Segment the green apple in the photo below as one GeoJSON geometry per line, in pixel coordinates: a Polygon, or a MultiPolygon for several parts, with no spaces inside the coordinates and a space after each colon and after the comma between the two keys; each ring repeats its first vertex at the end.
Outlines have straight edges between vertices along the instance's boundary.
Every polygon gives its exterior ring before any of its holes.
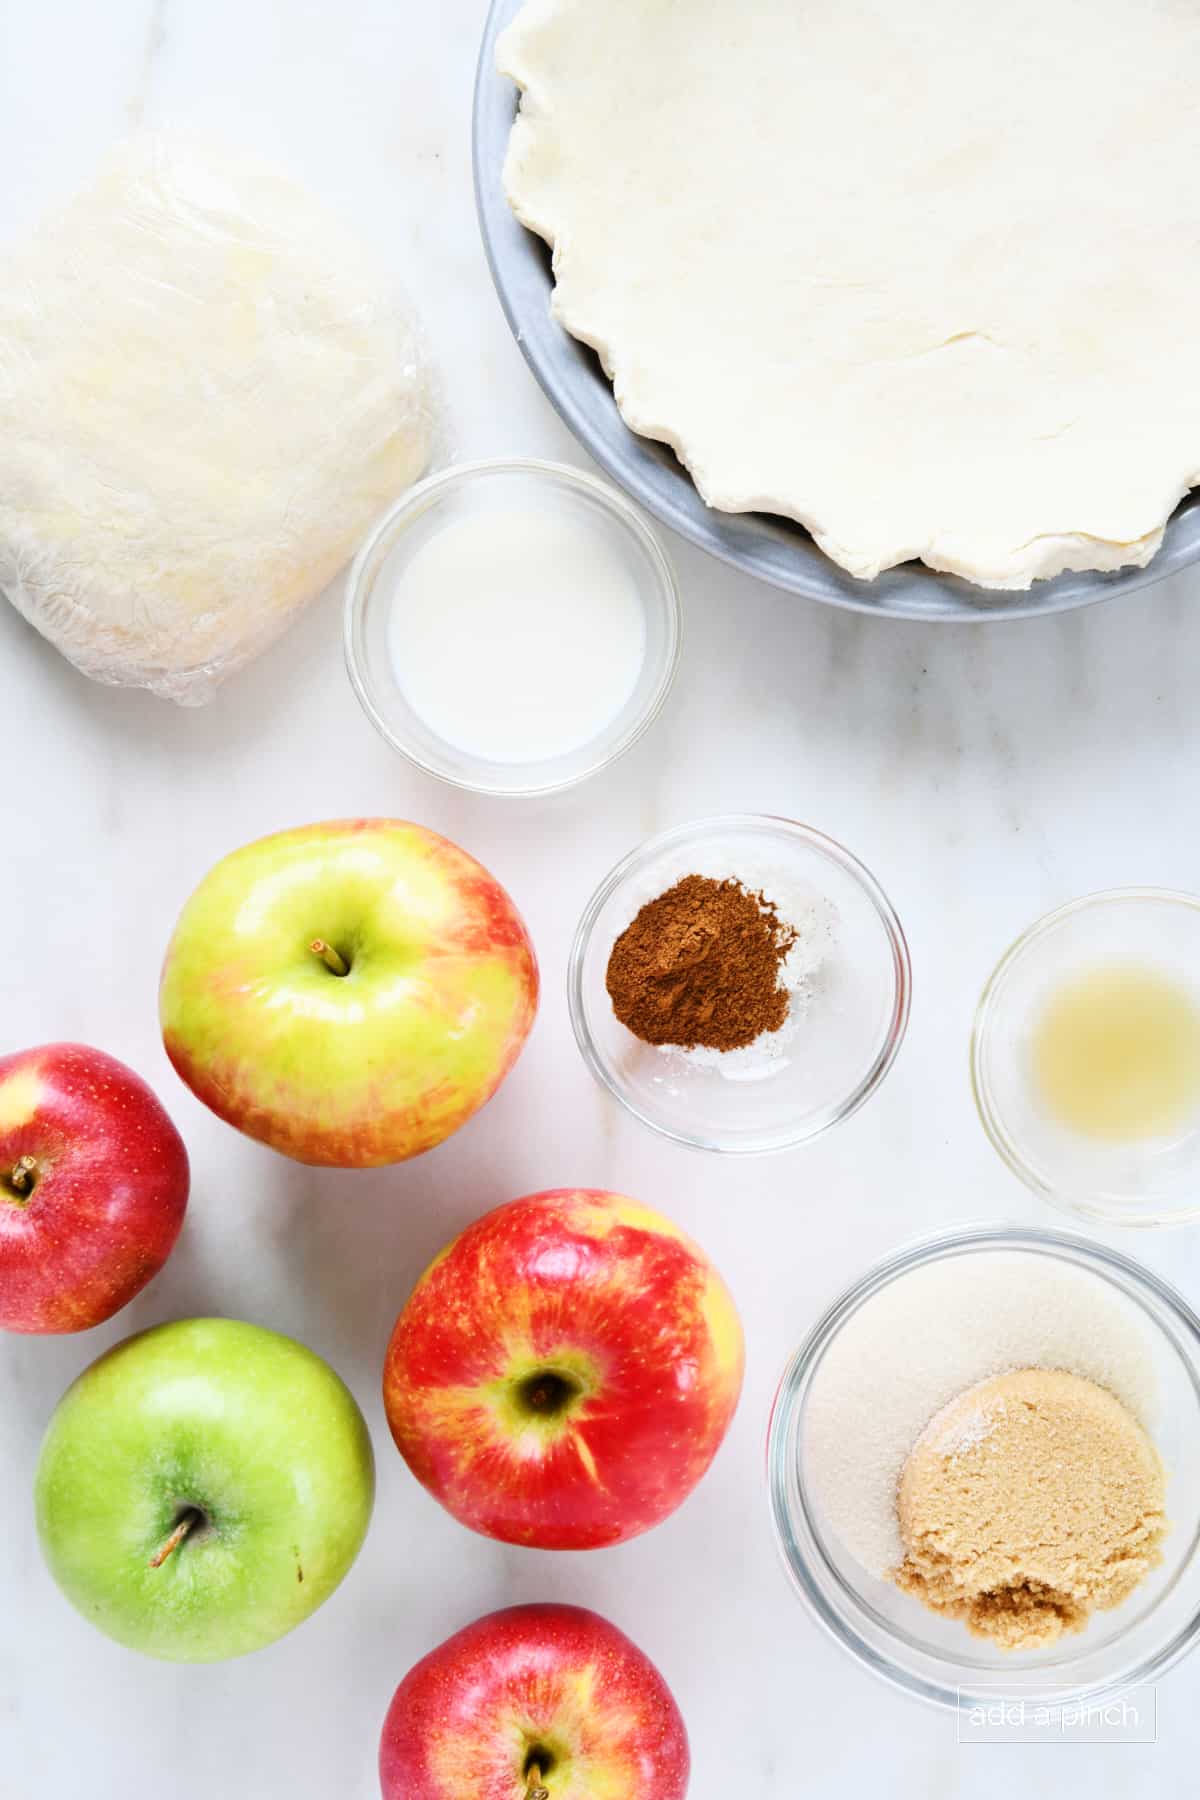
{"type": "Polygon", "coordinates": [[[123,1341],[92,1364],[72,1385],[52,1416],[35,1478],[38,1531],[49,1569],[65,1595],[93,1625],[122,1644],[152,1656],[183,1662],[219,1661],[263,1647],[297,1626],[333,1592],[352,1564],[366,1534],[374,1496],[374,1463],[368,1430],[352,1395],[331,1368],[305,1346],[269,1330],[232,1320],[204,1319],[164,1324],[123,1341]]]}
{"type": "Polygon", "coordinates": [[[465,850],[418,825],[385,818],[331,822],[279,833],[233,852],[212,870],[186,904],[166,955],[159,1005],[165,1048],[179,1075],[225,1121],[290,1157],[313,1164],[360,1168],[398,1162],[441,1143],[491,1097],[515,1061],[533,1023],[538,995],[537,960],[522,920],[504,889],[465,850]]]}

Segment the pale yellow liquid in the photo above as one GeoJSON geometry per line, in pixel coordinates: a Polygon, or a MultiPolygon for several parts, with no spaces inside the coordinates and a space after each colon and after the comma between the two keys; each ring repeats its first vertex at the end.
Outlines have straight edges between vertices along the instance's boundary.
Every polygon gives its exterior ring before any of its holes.
{"type": "Polygon", "coordinates": [[[1200,1006],[1186,987],[1152,967],[1113,960],[1069,979],[1052,995],[1036,1022],[1033,1039],[1033,1073],[1047,1109],[1063,1124],[1082,1134],[1109,1140],[1136,1140],[1176,1133],[1194,1117],[1200,1118],[1200,1006]]]}

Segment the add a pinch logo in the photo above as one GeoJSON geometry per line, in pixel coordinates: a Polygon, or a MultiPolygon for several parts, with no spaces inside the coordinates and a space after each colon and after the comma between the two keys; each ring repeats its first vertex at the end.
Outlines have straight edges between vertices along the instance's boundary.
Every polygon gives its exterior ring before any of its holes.
{"type": "Polygon", "coordinates": [[[956,1713],[958,1743],[1103,1742],[1154,1743],[1157,1737],[1156,1689],[1149,1685],[1132,1687],[1114,1695],[1090,1699],[1063,1688],[1029,1682],[1001,1687],[959,1690],[956,1713]]]}

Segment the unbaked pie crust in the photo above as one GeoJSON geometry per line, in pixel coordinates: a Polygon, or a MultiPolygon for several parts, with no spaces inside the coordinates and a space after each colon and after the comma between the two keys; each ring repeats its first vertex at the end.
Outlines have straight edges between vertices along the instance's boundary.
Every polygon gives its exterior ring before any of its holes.
{"type": "Polygon", "coordinates": [[[530,0],[500,41],[499,65],[523,90],[504,175],[516,215],[554,247],[554,313],[569,332],[598,351],[628,426],[675,449],[708,505],[726,511],[763,510],[801,521],[831,558],[862,579],[915,557],[986,587],[1019,588],[1066,569],[1106,570],[1149,562],[1174,507],[1200,474],[1200,3],[1186,0],[757,0],[530,0]]]}

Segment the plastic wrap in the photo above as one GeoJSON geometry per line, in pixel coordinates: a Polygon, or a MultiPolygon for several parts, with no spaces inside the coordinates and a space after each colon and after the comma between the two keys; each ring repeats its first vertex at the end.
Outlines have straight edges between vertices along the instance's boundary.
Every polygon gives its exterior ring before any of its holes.
{"type": "Polygon", "coordinates": [[[274,171],[190,140],[147,135],[120,146],[95,180],[0,272],[0,586],[25,617],[87,675],[107,683],[144,686],[180,702],[199,703],[278,635],[346,562],[372,520],[425,468],[431,429],[430,386],[417,332],[353,239],[311,196],[274,171]]]}

